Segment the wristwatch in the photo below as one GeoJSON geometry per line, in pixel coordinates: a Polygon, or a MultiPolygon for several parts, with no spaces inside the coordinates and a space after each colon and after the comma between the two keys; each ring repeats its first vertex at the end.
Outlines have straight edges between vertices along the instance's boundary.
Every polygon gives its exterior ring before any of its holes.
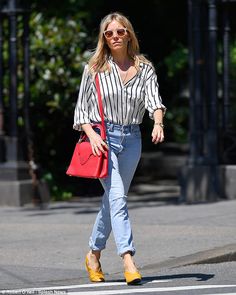
{"type": "Polygon", "coordinates": [[[160,122],[156,122],[158,123],[154,123],[154,125],[158,125],[164,129],[164,124],[160,122]]]}

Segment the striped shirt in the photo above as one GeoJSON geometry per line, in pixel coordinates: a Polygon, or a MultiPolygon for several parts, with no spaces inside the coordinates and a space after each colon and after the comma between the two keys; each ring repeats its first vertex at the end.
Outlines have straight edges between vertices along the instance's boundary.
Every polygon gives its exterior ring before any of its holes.
{"type": "MultiPolygon", "coordinates": [[[[109,71],[101,72],[99,74],[99,79],[105,119],[106,120],[115,124],[127,125],[130,124],[138,124],[142,123],[143,117],[146,109],[148,110],[150,118],[153,119],[153,114],[156,109],[162,109],[165,114],[166,108],[162,103],[157,80],[157,76],[152,65],[140,62],[140,70],[136,73],[137,74],[124,84],[121,79],[117,65],[112,60],[108,60],[111,66],[109,71]]],[[[98,105],[98,101],[94,79],[88,71],[88,65],[86,65],[82,77],[77,102],[74,113],[74,123],[73,128],[77,130],[81,130],[81,125],[92,121],[101,122],[98,105]]]]}

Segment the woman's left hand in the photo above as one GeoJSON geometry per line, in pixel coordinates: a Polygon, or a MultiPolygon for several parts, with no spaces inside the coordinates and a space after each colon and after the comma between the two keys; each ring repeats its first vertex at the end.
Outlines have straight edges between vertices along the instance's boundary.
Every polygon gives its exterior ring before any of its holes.
{"type": "Polygon", "coordinates": [[[162,127],[158,125],[154,125],[152,133],[152,142],[155,144],[159,143],[164,141],[164,131],[162,127]]]}

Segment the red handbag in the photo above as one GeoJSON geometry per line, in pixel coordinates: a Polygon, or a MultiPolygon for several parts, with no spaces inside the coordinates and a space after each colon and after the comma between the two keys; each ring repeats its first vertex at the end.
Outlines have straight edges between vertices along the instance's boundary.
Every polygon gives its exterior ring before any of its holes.
{"type": "MultiPolygon", "coordinates": [[[[67,175],[72,176],[86,178],[103,178],[107,177],[108,173],[108,152],[106,149],[104,154],[101,151],[99,156],[93,154],[91,145],[87,136],[84,132],[83,132],[79,140],[76,144],[72,157],[70,164],[66,172],[67,175]]],[[[102,103],[100,87],[99,82],[98,75],[96,75],[95,80],[98,97],[99,108],[100,112],[101,119],[101,123],[96,124],[92,124],[92,126],[96,131],[100,133],[101,138],[106,142],[106,131],[102,103]]]]}

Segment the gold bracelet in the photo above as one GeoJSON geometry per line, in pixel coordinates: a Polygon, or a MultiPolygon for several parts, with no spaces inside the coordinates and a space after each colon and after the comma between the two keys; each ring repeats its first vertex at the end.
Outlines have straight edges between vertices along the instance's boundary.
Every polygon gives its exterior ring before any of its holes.
{"type": "Polygon", "coordinates": [[[154,125],[158,125],[162,128],[164,129],[164,124],[160,122],[156,122],[158,123],[154,123],[154,125]]]}

